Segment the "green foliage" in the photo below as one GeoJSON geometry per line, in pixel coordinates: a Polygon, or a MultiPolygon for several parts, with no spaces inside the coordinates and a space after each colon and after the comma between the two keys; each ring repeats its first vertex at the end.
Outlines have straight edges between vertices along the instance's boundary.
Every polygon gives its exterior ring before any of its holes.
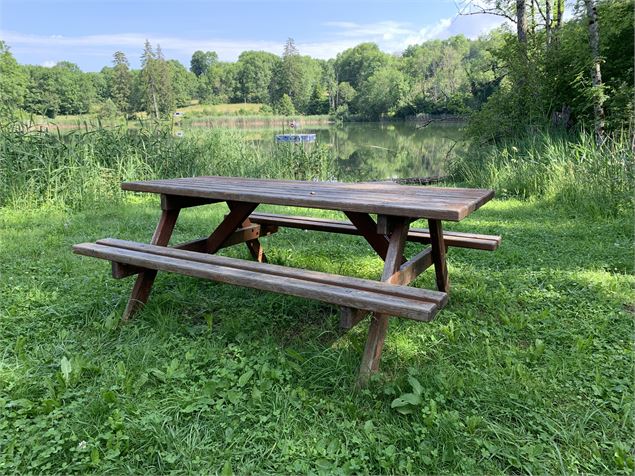
{"type": "Polygon", "coordinates": [[[174,110],[175,104],[174,90],[172,86],[171,79],[172,79],[170,66],[163,56],[160,46],[153,50],[151,44],[146,40],[141,60],[142,68],[139,77],[141,94],[143,105],[143,110],[157,119],[170,113],[174,110]]]}
{"type": "Polygon", "coordinates": [[[102,128],[86,132],[76,130],[67,134],[30,132],[19,126],[4,126],[0,132],[0,150],[4,151],[0,158],[0,206],[14,205],[25,206],[48,203],[77,208],[92,206],[106,200],[119,201],[124,196],[119,186],[122,181],[168,177],[207,175],[242,176],[330,180],[333,168],[328,150],[321,146],[304,147],[293,144],[291,148],[277,147],[268,152],[244,138],[239,131],[214,129],[204,131],[200,134],[190,133],[182,138],[174,138],[169,129],[127,129],[123,127],[108,129],[102,128]]]}
{"type": "Polygon", "coordinates": [[[542,133],[520,140],[512,140],[494,145],[474,144],[452,164],[454,179],[469,185],[495,189],[498,195],[520,197],[526,199],[543,199],[555,206],[576,214],[580,213],[600,217],[623,215],[632,215],[635,190],[635,166],[630,135],[625,133],[609,138],[603,146],[597,146],[591,135],[583,133],[576,137],[558,136],[542,133]]]}
{"type": "Polygon", "coordinates": [[[6,44],[0,40],[0,117],[7,117],[12,116],[15,111],[23,105],[27,87],[27,76],[14,58],[6,44]]]}
{"type": "Polygon", "coordinates": [[[273,54],[267,52],[255,51],[245,51],[239,56],[238,63],[237,79],[239,92],[238,95],[243,101],[253,103],[265,103],[269,101],[269,87],[272,81],[273,72],[279,68],[280,58],[273,54]]]}
{"type": "Polygon", "coordinates": [[[497,70],[505,72],[505,78],[489,84],[500,84],[483,108],[472,118],[471,135],[475,137],[499,138],[523,135],[537,127],[541,128],[550,123],[569,128],[575,123],[580,127],[590,126],[593,122],[593,111],[594,97],[600,93],[605,106],[608,129],[615,131],[632,126],[633,106],[633,50],[631,46],[634,30],[633,2],[626,0],[600,0],[597,5],[600,34],[600,53],[602,61],[603,88],[593,88],[591,82],[592,55],[588,43],[588,21],[584,12],[579,12],[573,20],[564,23],[562,27],[552,33],[552,42],[547,42],[546,32],[541,29],[531,35],[527,47],[522,49],[513,35],[503,35],[504,42],[489,46],[497,70]]]}
{"type": "Polygon", "coordinates": [[[356,97],[356,111],[371,119],[377,119],[385,115],[393,116],[399,108],[403,106],[403,102],[408,90],[408,85],[406,76],[394,67],[384,67],[374,72],[363,84],[360,92],[356,97]]]}
{"type": "Polygon", "coordinates": [[[181,63],[176,60],[167,60],[170,77],[170,84],[173,91],[175,104],[177,107],[181,107],[189,105],[196,89],[196,76],[185,68],[181,63]]]}
{"type": "Polygon", "coordinates": [[[378,70],[390,64],[391,60],[389,55],[379,50],[379,47],[374,43],[362,43],[337,55],[335,63],[335,71],[340,82],[348,82],[354,89],[359,90],[360,86],[378,70]]]}
{"type": "MultiPolygon", "coordinates": [[[[633,223],[631,218],[600,220],[576,217],[518,200],[495,200],[452,228],[465,232],[502,234],[504,244],[494,253],[455,249],[448,252],[453,298],[432,324],[392,319],[382,360],[382,375],[365,391],[352,390],[368,326],[365,321],[343,335],[338,329],[338,309],[320,303],[159,272],[149,303],[130,325],[118,325],[132,281],[111,279],[107,262],[72,255],[69,245],[111,235],[147,243],[158,218],[158,201],[137,195],[118,205],[108,200],[81,213],[56,207],[0,209],[0,257],[4,279],[0,279],[0,342],[3,347],[0,425],[0,466],[5,474],[129,474],[206,473],[267,474],[633,474],[633,367],[632,351],[633,223]],[[420,395],[405,407],[393,403],[405,394],[420,395]]],[[[375,279],[381,274],[382,262],[360,237],[283,230],[262,242],[273,263],[375,279]]],[[[227,211],[223,204],[183,210],[174,237],[175,243],[206,235],[227,211]]],[[[429,269],[414,285],[434,288],[434,272],[429,269]]],[[[245,247],[223,249],[224,255],[249,258],[245,247]]],[[[277,213],[297,213],[298,209],[264,208],[277,213]]],[[[419,251],[415,245],[407,246],[408,256],[419,251]]],[[[322,212],[318,216],[336,218],[336,213],[322,212]]]]}
{"type": "Polygon", "coordinates": [[[194,75],[199,76],[203,75],[212,67],[218,62],[218,57],[216,52],[212,51],[205,52],[198,50],[193,53],[190,64],[190,70],[194,75]]]}
{"type": "Polygon", "coordinates": [[[283,94],[283,95],[278,102],[275,107],[275,113],[285,116],[289,116],[295,114],[295,108],[293,103],[291,99],[288,94],[283,94]]]}
{"type": "Polygon", "coordinates": [[[128,61],[124,53],[119,51],[114,54],[113,59],[114,66],[112,72],[110,91],[110,95],[114,103],[119,110],[124,113],[131,112],[130,101],[132,82],[132,76],[130,73],[128,61]]]}

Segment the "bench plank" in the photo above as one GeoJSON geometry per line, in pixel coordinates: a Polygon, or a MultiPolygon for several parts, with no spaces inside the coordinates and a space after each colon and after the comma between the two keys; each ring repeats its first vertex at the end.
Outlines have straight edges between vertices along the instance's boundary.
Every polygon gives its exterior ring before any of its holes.
{"type": "MultiPolygon", "coordinates": [[[[254,213],[249,216],[251,222],[263,225],[273,225],[315,231],[320,231],[343,234],[360,235],[359,231],[351,222],[320,218],[261,213],[254,213]]],[[[449,246],[492,251],[496,250],[502,241],[500,236],[469,233],[443,231],[445,245],[449,246]]],[[[408,234],[407,240],[424,244],[432,243],[429,229],[411,228],[408,234]]]]}
{"type": "MultiPolygon", "coordinates": [[[[359,289],[336,284],[339,278],[346,278],[325,273],[319,273],[333,278],[332,283],[328,283],[269,273],[263,270],[276,265],[252,262],[243,262],[252,266],[257,266],[261,271],[242,269],[236,266],[244,260],[206,255],[200,255],[205,261],[223,258],[227,264],[233,262],[234,267],[173,257],[175,253],[182,254],[198,253],[164,247],[153,247],[163,251],[168,251],[171,256],[93,243],[84,243],[72,247],[75,253],[90,256],[157,271],[171,272],[288,295],[319,300],[328,303],[409,318],[420,321],[429,321],[434,317],[440,306],[425,299],[431,291],[389,285],[394,292],[390,294],[359,289]],[[405,297],[401,294],[406,290],[420,292],[417,300],[414,296],[405,297]]],[[[380,285],[384,283],[368,281],[369,285],[380,285]]],[[[438,293],[437,298],[444,294],[438,293]]]]}
{"type": "Polygon", "coordinates": [[[441,307],[447,303],[447,295],[438,291],[391,285],[383,282],[353,277],[345,276],[266,263],[261,263],[239,259],[190,251],[181,249],[169,248],[131,241],[111,238],[98,240],[96,244],[137,251],[220,266],[228,267],[263,274],[301,279],[318,283],[338,285],[343,287],[401,297],[409,299],[424,300],[437,304],[441,307]]]}

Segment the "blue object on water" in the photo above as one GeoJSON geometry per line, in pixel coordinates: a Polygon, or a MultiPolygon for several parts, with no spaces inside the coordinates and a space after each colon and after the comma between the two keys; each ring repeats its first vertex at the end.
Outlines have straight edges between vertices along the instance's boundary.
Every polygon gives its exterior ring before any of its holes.
{"type": "Polygon", "coordinates": [[[315,142],[316,138],[316,134],[277,134],[275,137],[276,142],[291,142],[295,143],[302,142],[315,142]]]}

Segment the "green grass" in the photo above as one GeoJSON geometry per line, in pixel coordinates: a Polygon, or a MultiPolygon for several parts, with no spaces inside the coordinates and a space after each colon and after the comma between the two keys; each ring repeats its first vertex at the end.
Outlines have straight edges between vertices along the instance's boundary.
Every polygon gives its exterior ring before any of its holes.
{"type": "Polygon", "coordinates": [[[196,104],[176,109],[181,111],[188,115],[192,114],[196,115],[211,116],[234,115],[260,115],[263,104],[239,103],[233,104],[196,104]]]}
{"type": "Polygon", "coordinates": [[[237,130],[219,129],[193,131],[182,138],[173,137],[169,128],[131,130],[124,127],[62,133],[25,132],[20,125],[0,127],[0,206],[31,207],[46,204],[53,204],[81,209],[99,204],[105,199],[120,202],[124,196],[120,189],[121,181],[205,175],[247,176],[268,178],[317,179],[324,180],[332,178],[334,157],[325,145],[296,146],[292,144],[279,144],[274,147],[263,147],[259,141],[251,139],[254,134],[237,130]]]}
{"type": "MultiPolygon", "coordinates": [[[[0,406],[0,472],[5,473],[300,473],[475,474],[546,473],[633,474],[633,225],[631,217],[603,219],[573,217],[541,203],[512,200],[495,200],[452,229],[503,235],[503,246],[495,252],[450,250],[451,302],[431,324],[392,319],[382,361],[382,373],[364,392],[352,391],[365,339],[366,322],[343,335],[337,329],[337,309],[315,302],[165,274],[159,276],[149,303],[130,325],[117,325],[132,282],[112,280],[107,262],[71,255],[70,245],[107,236],[148,241],[158,217],[158,203],[144,200],[76,211],[54,207],[0,209],[0,406]],[[420,384],[422,401],[403,414],[391,402],[420,384]]],[[[286,230],[264,240],[272,262],[373,278],[379,277],[382,265],[360,238],[286,230]]],[[[174,240],[185,240],[206,234],[226,211],[221,205],[184,210],[174,240]]],[[[428,270],[416,285],[433,287],[433,272],[428,270]]],[[[248,257],[242,246],[225,251],[232,256],[248,257]]]]}
{"type": "Polygon", "coordinates": [[[534,199],[543,199],[554,207],[567,209],[569,213],[590,215],[601,217],[623,214],[632,215],[635,190],[635,160],[633,154],[633,135],[625,130],[608,138],[602,146],[596,145],[593,135],[585,133],[567,135],[542,132],[528,137],[490,145],[474,145],[454,161],[451,168],[454,178],[470,186],[478,186],[496,189],[499,196],[509,196],[534,199]]]}

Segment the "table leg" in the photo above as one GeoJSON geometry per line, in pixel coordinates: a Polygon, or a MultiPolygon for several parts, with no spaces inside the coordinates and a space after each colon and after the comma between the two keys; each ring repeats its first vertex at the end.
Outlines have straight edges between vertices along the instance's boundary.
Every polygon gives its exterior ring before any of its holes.
{"type": "Polygon", "coordinates": [[[257,203],[237,202],[227,201],[230,211],[210,236],[206,239],[205,251],[210,254],[216,253],[228,237],[243,223],[248,220],[249,215],[255,210],[258,205],[257,203]]]}
{"type": "Polygon", "coordinates": [[[428,220],[432,252],[432,257],[435,269],[437,287],[439,291],[445,292],[449,292],[449,281],[446,258],[446,247],[444,242],[442,224],[441,220],[436,220],[430,219],[428,220]]]}
{"type": "MultiPolygon", "coordinates": [[[[367,340],[362,358],[357,384],[358,388],[366,385],[371,374],[378,371],[380,358],[383,347],[388,326],[389,316],[384,314],[372,314],[367,340]]],[[[409,222],[406,218],[396,219],[389,241],[387,252],[385,256],[385,262],[381,281],[390,282],[393,275],[399,268],[403,258],[403,254],[409,227],[409,222]]]]}
{"type": "MultiPolygon", "coordinates": [[[[256,238],[257,239],[246,241],[245,243],[250,253],[253,258],[260,262],[266,263],[267,259],[260,241],[256,238]]],[[[244,228],[251,226],[252,224],[251,220],[247,218],[239,225],[244,228]]],[[[236,204],[232,202],[228,202],[228,205],[232,211],[236,208],[236,204]]],[[[251,214],[251,212],[248,213],[251,214]]]]}
{"type": "MultiPolygon", "coordinates": [[[[138,274],[125,310],[122,318],[124,321],[130,319],[138,310],[142,306],[147,302],[152,287],[157,274],[157,270],[146,270],[138,274]]],[[[158,224],[152,237],[151,244],[161,246],[167,246],[171,236],[179,214],[180,209],[176,208],[177,209],[163,210],[158,224]]]]}

